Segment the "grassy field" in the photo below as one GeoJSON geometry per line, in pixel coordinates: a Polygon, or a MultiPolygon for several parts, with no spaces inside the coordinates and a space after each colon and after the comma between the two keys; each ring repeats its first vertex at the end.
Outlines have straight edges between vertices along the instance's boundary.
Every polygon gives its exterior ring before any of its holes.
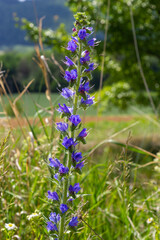
{"type": "MultiPolygon", "coordinates": [[[[85,125],[89,131],[86,145],[81,145],[79,149],[87,155],[87,160],[82,175],[75,175],[74,183],[79,181],[82,187],[81,194],[77,200],[80,206],[79,213],[82,216],[79,227],[79,232],[75,234],[73,238],[79,240],[99,239],[98,234],[105,240],[123,240],[144,239],[148,240],[155,239],[160,239],[159,228],[159,210],[160,198],[159,186],[160,182],[159,173],[159,162],[154,161],[154,154],[158,153],[160,146],[159,135],[160,123],[151,115],[147,114],[142,116],[132,109],[123,113],[114,109],[111,111],[106,111],[106,115],[115,115],[114,119],[98,119],[98,121],[91,117],[85,125]],[[126,120],[118,118],[119,113],[132,116],[130,119],[126,120]],[[149,151],[146,152],[131,145],[132,144],[149,151]]],[[[39,119],[39,124],[33,124],[26,126],[23,130],[18,127],[12,130],[6,141],[4,138],[10,130],[10,127],[5,128],[1,126],[1,135],[0,186],[1,197],[0,202],[1,207],[0,212],[0,239],[5,240],[4,223],[14,223],[17,227],[15,234],[15,238],[20,239],[49,239],[47,231],[45,230],[44,215],[48,217],[51,210],[51,205],[46,196],[49,189],[55,189],[55,183],[50,181],[50,177],[47,166],[49,153],[54,156],[57,145],[57,133],[55,133],[51,123],[41,122],[45,119],[39,119]],[[27,216],[37,211],[42,215],[28,220],[27,216]],[[29,135],[28,131],[32,131],[34,138],[29,135]]],[[[29,116],[33,116],[36,112],[31,97],[23,96],[23,102],[25,111],[29,116]]],[[[40,105],[44,107],[49,106],[44,94],[32,94],[32,98],[40,105]]],[[[91,116],[95,115],[96,110],[91,109],[89,115],[91,116]]],[[[57,101],[57,95],[52,96],[53,103],[57,101]]],[[[143,109],[143,112],[152,112],[148,109],[143,109]]]]}
{"type": "MultiPolygon", "coordinates": [[[[20,102],[22,106],[23,110],[26,114],[28,116],[33,116],[36,114],[36,110],[35,105],[37,105],[38,109],[46,108],[49,107],[49,103],[46,97],[45,93],[33,93],[31,94],[24,94],[21,99],[20,102]]],[[[147,114],[152,113],[152,111],[151,107],[134,106],[134,108],[132,107],[130,107],[126,110],[121,110],[115,107],[111,107],[107,109],[106,110],[103,114],[104,115],[134,115],[138,116],[140,114],[136,111],[142,111],[142,113],[146,113],[147,114]]],[[[51,95],[53,106],[56,106],[58,109],[58,103],[61,103],[61,105],[64,101],[62,97],[57,94],[53,94],[51,95]]],[[[0,107],[0,112],[3,112],[3,108],[8,105],[8,100],[6,96],[2,96],[1,98],[0,107]]],[[[87,110],[86,114],[89,115],[93,116],[97,115],[97,108],[93,106],[92,108],[92,106],[87,110]]],[[[14,94],[9,98],[15,99],[18,95],[19,94],[14,94]]]]}
{"type": "MultiPolygon", "coordinates": [[[[5,56],[3,62],[11,63],[4,68],[6,72],[0,71],[0,213],[0,240],[144,240],[160,240],[160,128],[158,98],[159,85],[157,81],[159,72],[159,66],[158,55],[153,53],[157,50],[154,43],[149,52],[142,48],[143,41],[150,38],[142,38],[145,31],[153,32],[152,26],[154,22],[144,16],[138,26],[138,17],[136,10],[141,14],[145,9],[148,16],[151,15],[156,16],[156,5],[141,4],[137,1],[136,5],[132,4],[114,5],[108,0],[106,20],[103,19],[104,13],[99,12],[104,8],[102,2],[93,1],[92,6],[89,0],[88,10],[82,0],[83,11],[91,12],[100,14],[90,22],[98,28],[93,32],[89,25],[85,12],[74,15],[76,21],[72,30],[72,37],[67,44],[68,38],[63,27],[53,34],[50,30],[43,31],[42,24],[43,18],[38,20],[37,9],[33,5],[35,14],[39,24],[35,28],[31,22],[27,24],[25,20],[17,21],[17,24],[27,31],[28,37],[35,41],[35,54],[29,54],[30,49],[19,46],[14,50],[19,52],[19,56],[11,52],[5,56]],[[128,45],[118,37],[121,47],[115,44],[114,37],[122,35],[112,34],[112,26],[108,28],[113,21],[115,30],[120,25],[120,29],[127,24],[128,45]],[[50,89],[56,91],[57,86],[61,86],[62,77],[68,85],[69,90],[66,90],[67,99],[62,98],[59,94],[54,93],[49,96],[50,89]],[[102,106],[93,103],[89,90],[97,89],[101,89],[95,95],[102,106]],[[20,94],[7,95],[7,93],[23,88],[24,89],[20,94]],[[103,42],[103,32],[98,30],[99,22],[106,29],[103,42]],[[29,89],[34,92],[44,88],[48,94],[40,93],[29,93],[29,89]],[[154,115],[151,107],[142,105],[151,103],[157,107],[154,115]],[[58,114],[58,103],[65,104],[73,109],[62,107],[58,114]],[[95,53],[92,59],[92,52],[99,43],[101,44],[95,53]],[[68,58],[63,56],[61,50],[66,50],[68,58]],[[62,60],[68,71],[64,71],[61,65],[62,60]],[[143,30],[141,26],[143,21],[147,20],[143,30]],[[93,70],[94,83],[90,82],[93,70]],[[119,22],[114,22],[114,12],[119,22]],[[118,107],[124,108],[130,104],[126,110],[118,109],[118,107]],[[112,45],[109,52],[107,43],[112,45]],[[127,15],[123,15],[125,9],[127,9],[127,15]],[[132,32],[134,41],[130,41],[132,32]],[[98,38],[91,38],[92,33],[98,38]],[[33,85],[31,79],[36,79],[33,85]],[[133,23],[135,14],[136,24],[133,23]],[[107,108],[100,111],[109,103],[107,108]],[[32,57],[36,65],[32,64],[32,57]],[[15,56],[14,61],[10,55],[15,56]],[[137,39],[135,33],[139,34],[137,39]],[[139,105],[134,105],[135,101],[139,105]]],[[[74,10],[76,1],[69,1],[74,10]]],[[[58,15],[53,16],[55,21],[62,10],[60,8],[58,15]]],[[[1,49],[0,55],[6,50],[1,49]]]]}

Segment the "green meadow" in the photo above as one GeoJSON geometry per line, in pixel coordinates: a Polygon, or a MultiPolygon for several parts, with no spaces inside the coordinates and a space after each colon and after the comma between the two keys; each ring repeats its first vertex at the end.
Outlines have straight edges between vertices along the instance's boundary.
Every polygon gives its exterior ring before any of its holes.
{"type": "MultiPolygon", "coordinates": [[[[22,107],[23,110],[20,114],[23,116],[23,111],[26,113],[27,116],[32,117],[36,114],[38,107],[38,110],[42,112],[47,115],[46,111],[41,111],[45,108],[49,107],[49,102],[46,97],[45,93],[25,93],[21,98],[19,102],[22,107]]],[[[130,106],[126,109],[124,110],[111,106],[110,108],[108,105],[103,113],[101,113],[100,108],[100,106],[95,105],[97,106],[91,106],[85,113],[90,116],[95,116],[98,114],[99,116],[104,115],[111,115],[109,116],[116,115],[130,115],[137,116],[150,113],[153,114],[152,108],[149,106],[142,106],[136,105],[130,106]]],[[[5,96],[1,96],[0,107],[0,112],[3,112],[4,108],[10,105],[8,99],[8,96],[12,101],[13,102],[18,96],[18,94],[13,94],[11,95],[5,96]]],[[[58,108],[58,103],[63,104],[64,102],[63,98],[57,93],[52,93],[51,95],[52,103],[54,107],[58,108]]],[[[80,110],[81,114],[82,113],[84,112],[80,110]]],[[[94,92],[93,95],[94,97],[94,92]]]]}
{"type": "Polygon", "coordinates": [[[158,0],[124,0],[115,1],[105,0],[58,0],[54,1],[32,0],[4,0],[0,5],[2,9],[0,31],[2,36],[0,40],[0,240],[143,240],[160,240],[160,87],[159,81],[160,77],[160,26],[159,22],[160,4],[158,0]],[[68,105],[59,107],[61,111],[57,111],[59,103],[68,105]]]}
{"type": "MultiPolygon", "coordinates": [[[[80,145],[80,149],[87,157],[84,169],[82,175],[76,175],[74,181],[79,181],[82,187],[80,198],[81,198],[81,207],[78,213],[81,218],[79,231],[74,234],[74,239],[98,239],[97,234],[103,239],[127,239],[159,239],[159,190],[158,186],[159,182],[159,173],[160,169],[159,160],[155,161],[156,154],[159,150],[159,135],[160,123],[148,109],[140,109],[135,106],[125,112],[115,109],[108,110],[104,116],[100,116],[96,115],[97,109],[93,108],[87,115],[82,115],[83,119],[87,121],[85,125],[89,131],[86,145],[80,145]],[[113,118],[104,119],[102,117],[113,116],[113,118]]],[[[48,101],[44,94],[30,94],[23,96],[21,101],[28,120],[28,123],[22,128],[17,125],[13,128],[9,124],[5,127],[1,126],[1,146],[0,150],[1,158],[0,163],[1,179],[0,183],[1,195],[0,225],[2,230],[0,234],[0,239],[6,239],[3,229],[5,221],[13,223],[18,227],[14,235],[22,239],[48,239],[48,234],[45,229],[44,216],[48,215],[50,210],[50,204],[46,198],[48,189],[55,188],[55,182],[50,182],[50,178],[47,165],[48,153],[53,156],[57,145],[57,136],[54,120],[46,122],[44,117],[50,117],[46,111],[49,107],[48,101]],[[29,216],[38,211],[40,215],[29,220],[29,216]],[[36,123],[31,121],[33,117],[38,119],[36,123]],[[36,114],[37,108],[40,110],[40,114],[36,114]],[[28,133],[32,131],[32,135],[28,133]]],[[[56,94],[52,94],[52,100],[54,108],[62,99],[56,94]]],[[[23,120],[26,118],[23,113],[17,120],[23,120]]],[[[7,104],[6,98],[3,96],[3,103],[7,104]]],[[[15,118],[8,118],[11,122],[16,120],[15,118]]],[[[1,112],[5,105],[1,105],[1,112]]]]}

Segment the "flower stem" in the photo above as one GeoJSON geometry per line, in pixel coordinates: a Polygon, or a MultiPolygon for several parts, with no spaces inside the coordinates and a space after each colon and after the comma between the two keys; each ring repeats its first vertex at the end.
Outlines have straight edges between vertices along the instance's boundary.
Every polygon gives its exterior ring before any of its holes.
{"type": "MultiPolygon", "coordinates": [[[[82,43],[80,43],[79,48],[78,60],[77,73],[78,76],[77,80],[76,89],[76,93],[77,93],[80,84],[81,74],[81,68],[80,59],[82,51],[82,43]]],[[[64,238],[64,233],[65,219],[65,215],[64,213],[61,217],[59,233],[59,240],[63,240],[64,238]]],[[[69,179],[67,178],[64,179],[63,188],[63,204],[66,204],[67,202],[67,194],[69,179]]],[[[78,100],[79,98],[78,94],[76,94],[75,95],[73,110],[73,114],[75,115],[77,111],[78,100]]],[[[71,152],[69,152],[68,157],[67,166],[69,169],[70,172],[71,164],[71,152]]],[[[74,129],[71,133],[71,136],[74,140],[74,129]]]]}
{"type": "MultiPolygon", "coordinates": [[[[59,240],[63,240],[64,232],[64,227],[65,219],[65,215],[64,213],[61,217],[60,225],[59,240]]],[[[64,179],[63,188],[63,202],[65,205],[67,200],[67,196],[68,182],[68,178],[66,178],[64,179]]]]}
{"type": "MultiPolygon", "coordinates": [[[[77,94],[80,83],[81,75],[81,68],[80,59],[82,51],[82,43],[80,43],[79,49],[78,64],[78,72],[77,70],[78,74],[77,84],[76,88],[77,86],[76,91],[76,92],[74,104],[73,115],[75,115],[77,111],[78,100],[79,98],[78,94],[77,94]]],[[[74,131],[73,132],[74,134],[74,131]]]]}

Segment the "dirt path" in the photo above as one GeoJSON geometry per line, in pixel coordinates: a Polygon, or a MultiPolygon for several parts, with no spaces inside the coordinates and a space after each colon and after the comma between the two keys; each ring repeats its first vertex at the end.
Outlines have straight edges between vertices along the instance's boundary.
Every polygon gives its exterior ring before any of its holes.
{"type": "MultiPolygon", "coordinates": [[[[100,117],[94,116],[82,116],[81,118],[84,123],[87,122],[96,122],[104,121],[121,122],[125,122],[130,121],[134,118],[131,116],[98,116],[100,117]]],[[[21,125],[23,127],[27,126],[28,124],[25,118],[18,118],[20,119],[12,118],[0,118],[0,127],[8,127],[15,128],[21,125]]],[[[35,120],[32,118],[29,119],[29,120],[31,124],[36,124],[41,125],[41,124],[38,118],[35,120]]],[[[51,120],[50,118],[44,118],[45,123],[48,124],[52,121],[51,120]]],[[[60,119],[57,119],[57,121],[60,121],[60,119]]]]}

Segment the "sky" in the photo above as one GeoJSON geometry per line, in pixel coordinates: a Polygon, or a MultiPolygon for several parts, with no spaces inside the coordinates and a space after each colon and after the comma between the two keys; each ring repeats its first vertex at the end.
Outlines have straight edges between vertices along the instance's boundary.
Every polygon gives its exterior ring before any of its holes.
{"type": "Polygon", "coordinates": [[[23,2],[28,1],[30,0],[18,0],[18,2],[23,2]]]}

